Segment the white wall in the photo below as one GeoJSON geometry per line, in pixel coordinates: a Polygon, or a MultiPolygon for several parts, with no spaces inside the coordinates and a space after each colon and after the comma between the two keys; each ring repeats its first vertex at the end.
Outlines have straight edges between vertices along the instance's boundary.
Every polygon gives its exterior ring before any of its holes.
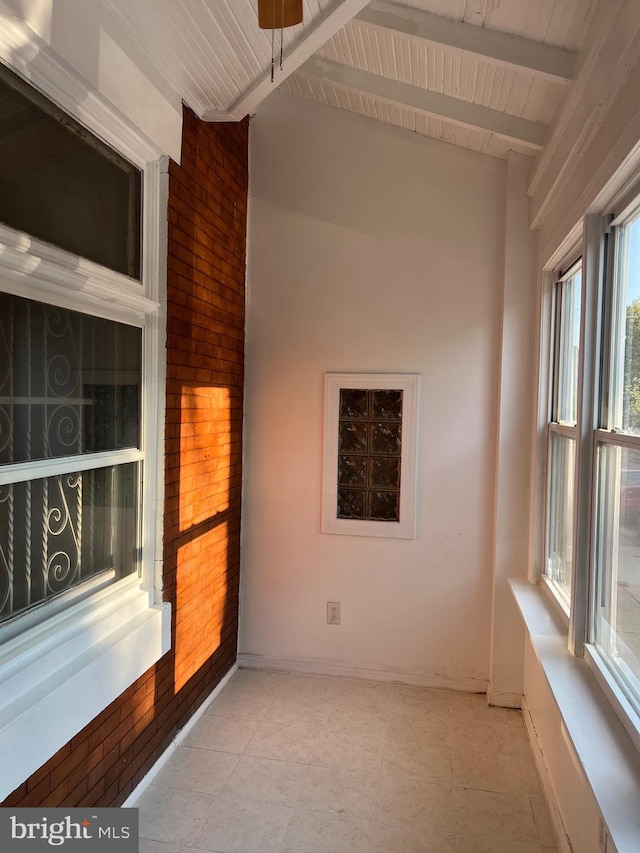
{"type": "Polygon", "coordinates": [[[530,560],[532,527],[529,509],[533,484],[532,458],[535,443],[536,364],[534,356],[537,327],[537,303],[536,270],[537,234],[528,229],[529,201],[525,192],[530,158],[511,152],[507,163],[506,210],[504,233],[504,273],[502,313],[498,447],[496,486],[495,547],[489,701],[493,705],[520,707],[523,687],[524,630],[508,584],[508,577],[527,577],[530,560]]]}
{"type": "Polygon", "coordinates": [[[434,675],[485,688],[489,672],[489,656],[504,224],[505,163],[390,128],[277,91],[264,103],[251,125],[245,475],[240,652],[266,657],[413,675],[427,683],[434,675]],[[323,375],[325,371],[414,372],[421,374],[416,539],[404,541],[320,534],[323,375]],[[342,602],[342,626],[326,626],[326,601],[342,602]]]}

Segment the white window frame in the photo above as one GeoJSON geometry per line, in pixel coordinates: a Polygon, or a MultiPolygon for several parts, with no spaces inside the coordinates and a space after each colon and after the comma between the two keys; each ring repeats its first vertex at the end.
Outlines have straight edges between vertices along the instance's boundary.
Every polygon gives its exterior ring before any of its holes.
{"type": "MultiPolygon", "coordinates": [[[[549,379],[547,385],[548,393],[545,424],[546,437],[545,450],[545,511],[543,557],[541,576],[542,583],[546,586],[564,616],[569,619],[571,605],[563,588],[549,575],[547,562],[549,558],[551,486],[552,471],[551,462],[551,444],[554,436],[568,439],[574,441],[575,453],[576,486],[577,481],[578,436],[580,415],[580,395],[579,390],[575,424],[566,423],[558,417],[560,409],[560,379],[561,369],[556,356],[561,356],[560,345],[562,330],[564,308],[561,304],[561,286],[575,276],[579,269],[582,273],[582,255],[574,250],[549,279],[551,285],[550,318],[551,333],[549,337],[549,350],[547,354],[549,379]]],[[[575,582],[576,567],[575,558],[576,497],[577,493],[574,485],[574,508],[572,524],[573,534],[572,563],[572,588],[575,582]]],[[[578,386],[582,372],[582,339],[580,345],[580,363],[578,367],[578,386]]],[[[583,312],[584,283],[581,294],[581,317],[583,312]]]]}
{"type": "MultiPolygon", "coordinates": [[[[605,237],[608,242],[607,251],[600,268],[601,314],[597,340],[603,352],[602,358],[600,388],[595,375],[591,383],[599,392],[591,437],[591,452],[593,460],[592,483],[589,496],[591,509],[590,524],[592,548],[584,573],[585,591],[583,605],[584,618],[573,630],[580,632],[574,640],[574,645],[583,652],[586,661],[612,705],[636,747],[640,752],[640,705],[633,701],[611,661],[596,644],[596,604],[600,595],[600,585],[596,567],[597,553],[597,541],[596,528],[598,520],[596,508],[597,479],[596,462],[599,447],[615,447],[640,451],[640,435],[615,430],[612,398],[616,358],[621,354],[613,352],[614,325],[620,322],[617,286],[620,269],[620,235],[615,229],[639,218],[640,202],[636,197],[635,205],[614,219],[612,215],[600,217],[600,253],[603,254],[605,237]]],[[[618,345],[622,344],[624,336],[619,334],[618,345]]]]}
{"type": "Polygon", "coordinates": [[[390,538],[413,539],[415,534],[415,505],[417,442],[417,427],[419,376],[415,374],[351,373],[325,373],[325,386],[321,532],[325,533],[390,538]],[[340,389],[386,389],[403,391],[400,491],[400,517],[398,522],[349,519],[337,518],[338,429],[340,389]]]}
{"type": "MultiPolygon", "coordinates": [[[[144,458],[141,529],[141,576],[129,576],[61,609],[55,601],[38,609],[47,609],[48,618],[36,622],[28,612],[0,629],[0,753],[2,757],[0,800],[9,794],[162,657],[171,647],[171,607],[162,601],[162,561],[164,457],[161,446],[164,433],[165,399],[166,263],[167,233],[168,163],[159,150],[51,50],[27,29],[17,26],[0,29],[0,59],[143,172],[142,282],[137,281],[1,225],[0,230],[0,287],[6,292],[143,328],[143,410],[140,451],[127,451],[133,458],[144,458]],[[37,41],[37,61],[26,63],[24,50],[13,51],[16,37],[37,41]],[[16,624],[25,629],[16,633],[16,624]]],[[[78,471],[84,462],[76,456],[70,464],[78,471]]],[[[43,473],[54,464],[48,459],[40,465],[43,473]]]]}
{"type": "MultiPolygon", "coordinates": [[[[598,487],[596,464],[598,447],[602,445],[640,449],[640,436],[619,432],[611,427],[611,413],[606,402],[611,393],[612,365],[611,339],[614,307],[613,276],[619,260],[614,249],[617,239],[612,229],[633,219],[639,208],[638,200],[614,220],[614,215],[587,214],[583,221],[581,351],[581,366],[578,391],[576,480],[574,543],[574,572],[567,638],[569,652],[578,657],[583,657],[609,700],[614,711],[640,751],[640,709],[632,703],[613,670],[595,643],[594,605],[598,591],[596,572],[596,500],[598,487]]],[[[553,345],[552,336],[546,335],[545,357],[541,365],[542,377],[550,374],[553,345]]],[[[541,571],[540,578],[557,607],[559,599],[541,571]]],[[[548,412],[549,389],[547,384],[546,404],[541,394],[541,403],[548,412]]],[[[549,301],[547,297],[547,313],[544,323],[550,328],[549,301]]],[[[547,272],[547,284],[553,284],[558,280],[547,272]]],[[[543,452],[546,460],[549,443],[545,441],[543,452]]],[[[546,546],[540,542],[542,555],[546,555],[546,546]]],[[[563,433],[567,428],[562,426],[555,430],[563,433]]],[[[546,494],[547,470],[544,480],[546,494]]]]}

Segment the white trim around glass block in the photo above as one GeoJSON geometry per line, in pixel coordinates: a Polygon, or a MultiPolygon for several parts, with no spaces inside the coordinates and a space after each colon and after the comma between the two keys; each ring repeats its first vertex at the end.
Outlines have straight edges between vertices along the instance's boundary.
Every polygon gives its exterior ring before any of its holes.
{"type": "Polygon", "coordinates": [[[419,376],[414,374],[358,373],[325,373],[325,382],[322,499],[321,529],[322,533],[393,538],[413,539],[415,534],[415,505],[417,442],[417,421],[419,376]],[[398,522],[337,518],[337,479],[339,402],[341,389],[403,390],[401,462],[400,487],[400,517],[398,522]]]}

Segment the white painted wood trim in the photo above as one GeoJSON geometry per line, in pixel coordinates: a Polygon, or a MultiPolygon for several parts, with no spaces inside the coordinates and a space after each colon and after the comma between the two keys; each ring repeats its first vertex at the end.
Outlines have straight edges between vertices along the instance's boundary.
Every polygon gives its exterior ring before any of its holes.
{"type": "Polygon", "coordinates": [[[418,399],[419,376],[415,374],[358,374],[326,373],[325,381],[321,533],[405,539],[414,539],[415,527],[418,399]],[[400,522],[377,521],[337,518],[338,423],[340,390],[349,388],[374,389],[397,389],[403,391],[402,432],[400,486],[400,522]]]}
{"type": "Polygon", "coordinates": [[[366,6],[369,0],[339,0],[304,31],[300,39],[284,57],[283,69],[276,68],[274,84],[270,78],[270,70],[264,73],[253,86],[248,89],[242,97],[233,104],[227,113],[220,113],[210,110],[204,112],[200,118],[207,121],[233,120],[240,121],[247,115],[253,113],[261,102],[281,83],[294,72],[317,50],[366,6]]]}
{"type": "Polygon", "coordinates": [[[305,76],[320,80],[349,91],[367,95],[400,108],[406,108],[422,115],[440,118],[466,128],[488,131],[503,139],[527,146],[534,151],[542,149],[548,132],[546,125],[446,95],[327,60],[314,55],[298,71],[305,76]]]}
{"type": "Polygon", "coordinates": [[[562,719],[562,732],[570,755],[585,777],[598,805],[604,822],[618,853],[637,853],[637,842],[640,835],[640,816],[637,805],[640,800],[640,756],[611,703],[607,699],[583,658],[576,657],[569,652],[566,624],[558,615],[541,588],[521,579],[510,579],[509,583],[530,639],[532,648],[562,719]]]}
{"type": "Polygon", "coordinates": [[[0,656],[0,681],[3,685],[0,701],[0,751],[2,755],[2,773],[0,777],[0,800],[8,795],[142,675],[169,650],[171,639],[171,604],[150,607],[149,593],[141,589],[138,578],[129,578],[98,593],[3,644],[0,656]]]}
{"type": "MultiPolygon", "coordinates": [[[[640,57],[640,32],[636,31],[621,56],[616,51],[615,34],[620,28],[624,31],[635,22],[625,20],[625,10],[620,0],[599,4],[596,15],[602,16],[594,21],[596,36],[575,81],[568,94],[566,103],[545,147],[534,165],[527,192],[531,199],[531,227],[540,229],[554,203],[558,201],[589,146],[605,122],[640,57]],[[592,89],[600,94],[586,118],[582,112],[592,89]]],[[[606,184],[622,161],[621,151],[628,152],[631,138],[637,140],[637,129],[640,115],[627,116],[629,120],[623,131],[612,135],[613,143],[605,161],[601,164],[580,195],[580,200],[560,228],[555,230],[562,240],[575,225],[606,184]]],[[[637,26],[638,10],[634,11],[637,26]]]]}
{"type": "Polygon", "coordinates": [[[245,653],[239,653],[238,658],[239,668],[247,668],[323,676],[332,676],[386,683],[396,683],[428,688],[436,688],[486,694],[488,681],[482,679],[464,678],[451,678],[444,676],[405,670],[383,669],[357,666],[309,658],[282,658],[245,653]]]}
{"type": "Polygon", "coordinates": [[[10,464],[0,466],[0,485],[4,485],[49,477],[100,469],[107,467],[137,462],[143,459],[143,451],[136,449],[120,450],[81,454],[74,456],[58,457],[10,464]]]}
{"type": "Polygon", "coordinates": [[[556,795],[532,718],[525,697],[522,698],[522,712],[523,720],[535,763],[542,786],[543,792],[547,803],[560,853],[577,853],[572,848],[563,822],[556,795]]]}
{"type": "Polygon", "coordinates": [[[487,701],[490,706],[515,709],[520,709],[522,706],[523,698],[521,694],[515,693],[501,693],[492,691],[490,685],[487,691],[487,701]]]}
{"type": "Polygon", "coordinates": [[[568,84],[574,78],[578,54],[572,51],[519,36],[453,20],[419,9],[381,0],[375,0],[355,17],[358,22],[379,30],[386,30],[427,43],[443,45],[458,53],[464,53],[479,56],[493,63],[561,84],[568,84]]]}
{"type": "Polygon", "coordinates": [[[134,807],[145,790],[149,787],[173,755],[176,749],[180,746],[227,684],[239,668],[236,662],[198,709],[189,719],[173,740],[121,806],[123,808],[134,807]]]}
{"type": "Polygon", "coordinates": [[[171,649],[171,605],[162,602],[163,436],[165,393],[166,266],[168,161],[158,161],[159,151],[104,99],[94,91],[24,24],[3,16],[0,31],[0,59],[43,91],[52,100],[144,171],[143,282],[134,280],[0,224],[0,289],[6,292],[144,328],[144,366],[143,387],[147,400],[142,421],[142,449],[37,463],[41,467],[67,465],[75,470],[102,464],[145,458],[142,581],[136,575],[95,591],[65,609],[39,610],[47,616],[35,625],[29,614],[12,621],[0,653],[0,681],[6,688],[0,696],[0,749],[3,759],[0,800],[33,772],[171,649]]]}
{"type": "Polygon", "coordinates": [[[141,169],[148,162],[156,160],[164,153],[154,142],[136,128],[83,77],[24,22],[13,17],[0,6],[0,61],[44,93],[59,106],[141,169]]]}
{"type": "Polygon", "coordinates": [[[159,303],[146,297],[142,283],[32,237],[25,233],[16,231],[0,224],[0,282],[3,291],[39,301],[51,302],[71,310],[79,310],[108,319],[131,323],[133,315],[141,321],[148,314],[157,310],[159,303]]]}

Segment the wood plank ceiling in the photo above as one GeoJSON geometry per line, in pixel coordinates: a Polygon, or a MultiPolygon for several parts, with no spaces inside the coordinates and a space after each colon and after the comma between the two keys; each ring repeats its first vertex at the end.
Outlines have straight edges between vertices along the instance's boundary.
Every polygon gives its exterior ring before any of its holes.
{"type": "Polygon", "coordinates": [[[276,85],[295,94],[338,107],[433,138],[504,159],[511,149],[532,156],[543,148],[558,108],[579,68],[579,56],[597,0],[404,0],[400,3],[383,0],[304,0],[304,23],[284,31],[284,64],[271,84],[271,33],[257,28],[257,0],[104,0],[106,8],[124,25],[155,72],[203,118],[210,120],[236,120],[253,111],[276,85]]]}

